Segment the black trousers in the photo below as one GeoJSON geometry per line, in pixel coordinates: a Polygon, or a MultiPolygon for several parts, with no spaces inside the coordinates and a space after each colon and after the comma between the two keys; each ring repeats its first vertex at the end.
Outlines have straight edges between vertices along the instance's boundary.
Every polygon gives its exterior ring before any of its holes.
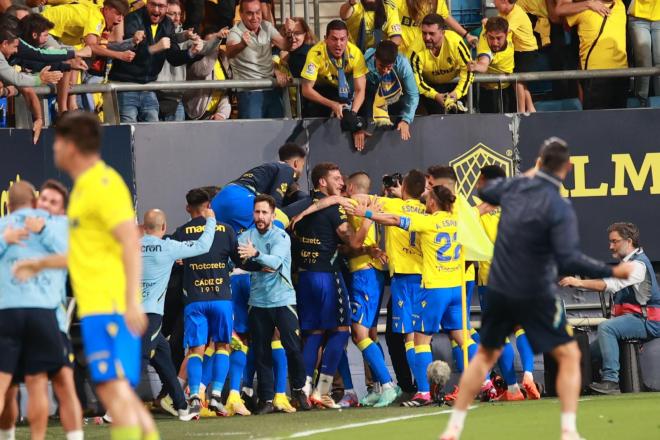
{"type": "Polygon", "coordinates": [[[147,364],[152,364],[163,384],[164,391],[169,394],[173,401],[175,409],[183,409],[187,406],[182,388],[177,378],[177,372],[173,363],[169,344],[161,333],[162,319],[161,315],[149,313],[147,315],[149,322],[147,330],[142,341],[142,370],[146,369],[147,364]]]}
{"type": "Polygon", "coordinates": [[[265,402],[274,399],[274,378],[271,343],[275,328],[279,329],[281,341],[287,357],[290,382],[293,389],[300,389],[304,387],[306,381],[298,318],[294,306],[287,306],[270,308],[250,307],[248,313],[248,320],[253,349],[255,353],[255,363],[258,385],[257,393],[260,401],[265,402]]]}
{"type": "Polygon", "coordinates": [[[416,390],[406,356],[405,343],[405,335],[398,333],[392,332],[392,301],[390,296],[387,305],[387,316],[385,337],[389,355],[391,359],[397,382],[403,391],[407,393],[414,393],[416,390]]]}
{"type": "Polygon", "coordinates": [[[486,89],[482,87],[479,88],[479,113],[512,113],[516,112],[517,103],[513,83],[510,86],[503,89],[486,89]]]}
{"type": "Polygon", "coordinates": [[[626,108],[626,100],[629,82],[629,78],[595,78],[582,81],[584,95],[583,110],[597,109],[607,109],[626,108]]]}

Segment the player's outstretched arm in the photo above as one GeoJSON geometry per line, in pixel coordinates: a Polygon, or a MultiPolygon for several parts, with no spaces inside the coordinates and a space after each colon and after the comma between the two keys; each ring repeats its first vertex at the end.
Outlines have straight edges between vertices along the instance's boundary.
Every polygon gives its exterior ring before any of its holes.
{"type": "Polygon", "coordinates": [[[141,252],[138,228],[132,220],[127,220],[119,224],[112,230],[112,234],[122,247],[122,259],[126,281],[125,294],[126,305],[125,320],[128,328],[134,335],[141,335],[145,332],[147,324],[147,318],[143,311],[141,304],[140,286],[141,280],[142,265],[141,252]]]}
{"type": "Polygon", "coordinates": [[[204,231],[200,237],[196,240],[183,241],[167,240],[170,247],[170,256],[175,260],[189,258],[208,253],[213,243],[213,240],[215,236],[216,220],[213,210],[207,208],[204,213],[204,217],[206,218],[206,223],[204,231]]]}
{"type": "Polygon", "coordinates": [[[353,205],[353,202],[349,199],[345,197],[333,195],[334,196],[328,196],[314,202],[302,212],[298,215],[294,216],[290,223],[289,227],[290,231],[294,229],[296,224],[305,217],[319,211],[324,209],[338,204],[346,208],[353,205]]]}
{"type": "Polygon", "coordinates": [[[22,260],[17,262],[12,269],[13,275],[19,280],[24,282],[34,277],[44,270],[49,269],[67,269],[67,256],[64,254],[52,254],[40,259],[30,260],[22,260]]]}
{"type": "Polygon", "coordinates": [[[363,203],[359,203],[346,209],[347,213],[354,216],[367,218],[379,224],[387,226],[400,226],[401,216],[393,214],[377,212],[379,208],[376,204],[371,206],[363,203]]]}

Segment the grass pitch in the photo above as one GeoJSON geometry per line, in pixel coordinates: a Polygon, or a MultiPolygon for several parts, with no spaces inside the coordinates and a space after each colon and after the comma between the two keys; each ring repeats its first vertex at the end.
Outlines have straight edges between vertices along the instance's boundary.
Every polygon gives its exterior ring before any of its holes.
{"type": "MultiPolygon", "coordinates": [[[[448,420],[449,407],[429,407],[417,409],[392,407],[383,409],[353,409],[340,411],[326,410],[317,410],[305,413],[225,418],[204,418],[199,421],[186,423],[158,415],[157,421],[163,440],[212,438],[217,439],[285,439],[289,438],[381,440],[386,439],[409,440],[436,439],[448,420]]],[[[585,397],[581,399],[578,418],[578,426],[581,434],[588,440],[614,439],[633,440],[660,439],[660,393],[643,393],[606,397],[585,397]]],[[[477,404],[469,413],[462,439],[497,440],[531,439],[538,440],[559,440],[559,405],[557,399],[544,399],[539,401],[477,404]]],[[[97,426],[85,425],[85,439],[108,439],[110,434],[108,425],[97,426]]],[[[62,439],[64,434],[58,425],[49,428],[48,439],[62,439]]],[[[29,435],[26,427],[20,427],[17,433],[18,439],[27,439],[29,435]]]]}

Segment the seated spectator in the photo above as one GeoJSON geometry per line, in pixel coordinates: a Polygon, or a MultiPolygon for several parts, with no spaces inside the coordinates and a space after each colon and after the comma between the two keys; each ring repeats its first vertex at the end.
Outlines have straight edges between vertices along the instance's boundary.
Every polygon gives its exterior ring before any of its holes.
{"type": "Polygon", "coordinates": [[[561,280],[561,285],[614,294],[613,317],[598,325],[597,339],[592,345],[592,352],[595,358],[602,359],[602,381],[590,385],[591,390],[599,394],[610,394],[619,393],[619,372],[620,368],[619,351],[619,341],[630,339],[644,339],[660,337],[660,288],[651,262],[640,246],[640,235],[637,226],[631,223],[614,223],[608,228],[609,248],[614,258],[620,261],[635,263],[635,268],[627,279],[610,278],[587,280],[568,277],[561,280]]]}
{"type": "Polygon", "coordinates": [[[446,0],[393,0],[397,7],[402,29],[402,42],[399,49],[407,56],[410,56],[413,51],[421,52],[424,48],[421,29],[422,21],[428,14],[437,14],[441,16],[448,27],[466,40],[472,46],[476,45],[478,39],[469,33],[455,18],[451,16],[446,0]]]}
{"type": "MultiPolygon", "coordinates": [[[[127,15],[125,23],[125,38],[132,38],[138,32],[144,33],[147,37],[136,48],[135,58],[132,63],[117,60],[113,63],[109,76],[110,81],[117,82],[136,82],[141,84],[154,83],[162,69],[166,59],[173,67],[194,61],[197,54],[202,50],[203,42],[197,37],[194,44],[188,50],[183,50],[176,44],[171,43],[176,41],[175,27],[171,19],[166,15],[167,7],[166,0],[149,0],[146,6],[127,15]]],[[[159,118],[159,104],[155,92],[151,91],[118,92],[119,109],[121,122],[133,123],[138,122],[157,122],[159,118]]]]}
{"type": "MultiPolygon", "coordinates": [[[[576,26],[580,41],[580,58],[582,70],[612,69],[628,68],[626,45],[626,12],[622,0],[614,0],[610,2],[603,2],[607,8],[607,12],[593,10],[585,7],[581,12],[566,16],[566,20],[569,26],[576,26]]],[[[596,78],[582,81],[583,92],[584,96],[583,103],[583,109],[625,108],[629,81],[627,78],[596,78]]],[[[565,16],[569,0],[558,0],[557,13],[565,16]]]]}
{"type": "Polygon", "coordinates": [[[424,43],[426,47],[419,52],[413,51],[410,58],[421,96],[421,103],[428,114],[435,114],[462,111],[466,111],[460,100],[467,94],[475,75],[468,68],[471,58],[470,51],[461,37],[452,31],[445,31],[445,20],[436,13],[425,16],[422,22],[421,29],[424,43]],[[456,85],[450,82],[456,77],[460,78],[456,85]]]}
{"type": "Polygon", "coordinates": [[[286,29],[282,28],[281,33],[285,38],[290,38],[290,47],[288,51],[279,51],[276,63],[287,72],[292,78],[301,78],[301,74],[305,66],[305,62],[309,51],[316,42],[315,36],[312,30],[302,17],[292,17],[293,25],[290,35],[286,35],[286,29]]]}
{"type": "MultiPolygon", "coordinates": [[[[81,44],[90,47],[93,55],[112,58],[129,62],[133,59],[134,53],[130,51],[120,52],[111,50],[101,44],[101,36],[104,31],[111,32],[115,26],[119,25],[128,11],[128,5],[126,0],[105,0],[103,7],[99,9],[95,4],[86,2],[78,3],[63,4],[46,8],[43,13],[44,17],[55,25],[50,31],[50,35],[59,43],[67,47],[73,47],[81,44]]],[[[77,106],[75,97],[68,97],[68,86],[78,80],[70,72],[65,74],[58,88],[58,111],[62,113],[68,110],[75,110],[77,106]]]]}
{"type": "MultiPolygon", "coordinates": [[[[643,67],[660,66],[660,3],[656,0],[633,0],[628,11],[628,29],[632,44],[633,58],[635,67],[643,67]]],[[[643,101],[646,101],[649,95],[650,77],[635,77],[635,95],[643,101]]],[[[660,76],[653,77],[653,91],[656,96],[660,96],[660,76]]]]}
{"type": "MultiPolygon", "coordinates": [[[[186,91],[183,96],[183,100],[186,113],[191,120],[226,120],[230,118],[231,112],[231,105],[228,96],[228,89],[199,89],[186,91]]],[[[204,38],[213,44],[202,59],[190,64],[187,68],[187,80],[220,81],[229,79],[226,66],[227,60],[223,51],[219,49],[219,40],[216,38],[217,34],[210,34],[204,38]]]]}
{"type": "MultiPolygon", "coordinates": [[[[481,33],[477,49],[477,60],[469,62],[469,68],[472,72],[492,74],[511,74],[514,69],[514,49],[508,24],[504,18],[498,16],[488,18],[481,33]]],[[[515,95],[509,82],[502,83],[480,83],[479,102],[479,112],[484,113],[510,113],[516,111],[515,95]]]]}
{"type": "MultiPolygon", "coordinates": [[[[514,48],[515,72],[532,72],[536,70],[538,51],[538,45],[535,37],[530,19],[524,10],[516,4],[516,0],[493,0],[500,16],[506,19],[509,25],[509,29],[512,34],[512,39],[514,48]]],[[[517,106],[517,111],[523,113],[536,111],[529,91],[526,83],[518,81],[516,84],[517,106]]]]}
{"type": "Polygon", "coordinates": [[[361,110],[365,97],[367,67],[362,52],[353,44],[348,41],[348,30],[346,24],[340,20],[334,20],[327,24],[325,40],[318,43],[310,49],[305,63],[306,67],[301,75],[303,79],[302,94],[307,101],[303,110],[305,117],[323,117],[334,116],[340,119],[345,119],[342,123],[342,129],[352,132],[356,149],[360,150],[364,147],[365,127],[356,114],[361,110]]]}
{"type": "Polygon", "coordinates": [[[396,126],[396,130],[400,132],[401,140],[410,140],[410,129],[419,100],[419,93],[412,68],[405,56],[399,53],[397,45],[393,41],[385,40],[378,43],[375,49],[370,47],[365,54],[365,59],[368,70],[367,77],[366,99],[364,107],[368,122],[373,121],[376,126],[396,126]]]}
{"type": "MultiPolygon", "coordinates": [[[[276,46],[282,50],[288,50],[290,45],[289,39],[283,37],[271,23],[262,19],[261,3],[257,0],[241,0],[239,7],[241,21],[232,28],[227,39],[227,55],[230,60],[234,79],[241,80],[277,78],[278,83],[282,88],[289,82],[286,74],[274,69],[272,57],[272,45],[276,46]]],[[[240,119],[271,118],[283,118],[282,95],[281,90],[271,88],[266,90],[248,90],[238,92],[238,115],[240,119]]],[[[293,22],[287,18],[286,26],[287,34],[292,32],[293,22]]]]}
{"type": "Polygon", "coordinates": [[[402,43],[401,32],[401,25],[396,4],[391,0],[349,0],[340,7],[340,18],[346,22],[349,32],[350,41],[364,52],[369,48],[375,48],[377,44],[385,39],[389,39],[398,45],[402,43]]]}

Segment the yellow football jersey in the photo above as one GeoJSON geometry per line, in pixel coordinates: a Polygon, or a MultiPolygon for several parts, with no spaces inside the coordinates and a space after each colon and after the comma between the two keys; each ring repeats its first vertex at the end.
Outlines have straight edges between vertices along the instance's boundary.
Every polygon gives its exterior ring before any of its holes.
{"type": "Polygon", "coordinates": [[[656,0],[632,0],[629,7],[628,12],[631,16],[638,18],[645,19],[651,21],[660,21],[660,3],[656,0]]]}
{"type": "Polygon", "coordinates": [[[429,289],[453,287],[460,286],[463,276],[464,266],[460,256],[461,248],[457,235],[457,218],[452,212],[438,211],[432,214],[412,214],[402,217],[402,226],[405,230],[418,233],[423,257],[422,287],[429,289]]]}
{"type": "MultiPolygon", "coordinates": [[[[388,259],[388,265],[390,274],[422,274],[422,253],[417,233],[410,233],[398,227],[392,226],[385,227],[385,248],[388,259]]],[[[423,214],[426,212],[425,205],[416,199],[410,199],[404,200],[397,198],[378,197],[378,201],[382,206],[383,211],[396,215],[423,214]]]]}
{"type": "Polygon", "coordinates": [[[454,90],[459,99],[466,95],[475,75],[468,70],[468,64],[471,59],[470,51],[461,37],[453,31],[445,31],[444,40],[440,49],[438,56],[434,56],[431,50],[425,48],[419,52],[413,51],[410,58],[413,69],[420,93],[430,99],[434,99],[438,93],[433,86],[448,83],[455,78],[460,78],[454,90]]]}
{"type": "MultiPolygon", "coordinates": [[[[507,44],[505,48],[498,52],[493,52],[490,48],[487,41],[485,29],[482,29],[477,48],[477,59],[483,56],[489,57],[490,63],[487,72],[489,74],[509,74],[513,72],[514,68],[514,48],[512,40],[512,35],[510,32],[507,36],[507,44]]],[[[480,86],[486,89],[499,89],[499,83],[481,83],[480,86]]],[[[508,87],[511,83],[502,83],[502,88],[508,87]]]]}
{"type": "MultiPolygon", "coordinates": [[[[350,273],[371,267],[383,271],[384,267],[380,260],[371,257],[365,254],[349,259],[349,267],[350,273]]],[[[366,247],[379,246],[379,238],[377,232],[377,225],[373,222],[368,231],[365,239],[362,245],[366,247]]],[[[349,222],[354,231],[358,231],[362,225],[363,219],[359,217],[349,216],[349,222]]]]}
{"type": "MultiPolygon", "coordinates": [[[[364,20],[365,33],[366,40],[364,43],[364,49],[368,48],[375,47],[376,43],[374,36],[375,22],[375,11],[366,11],[359,0],[353,7],[353,11],[351,16],[346,21],[349,32],[350,41],[358,46],[360,35],[360,29],[362,21],[364,20]]],[[[400,36],[402,32],[398,13],[396,5],[392,0],[383,0],[386,18],[382,27],[383,37],[391,39],[394,36],[400,36]]]]}
{"type": "Polygon", "coordinates": [[[113,230],[122,223],[135,220],[132,197],[121,176],[113,169],[100,160],[77,179],[72,190],[67,214],[70,227],[68,267],[80,317],[95,314],[124,313],[126,308],[125,296],[126,282],[124,267],[122,259],[122,247],[113,235],[113,230]]]}
{"type": "MultiPolygon", "coordinates": [[[[498,207],[497,209],[489,213],[484,214],[480,216],[481,223],[486,233],[486,234],[493,244],[495,243],[501,212],[501,211],[498,207]]],[[[488,277],[491,264],[491,261],[483,261],[479,263],[479,267],[478,284],[485,287],[488,283],[488,277]]]]}
{"type": "Polygon", "coordinates": [[[538,45],[535,36],[534,37],[531,21],[524,10],[515,3],[511,11],[508,15],[499,14],[506,19],[509,25],[510,32],[512,32],[515,51],[522,52],[534,51],[538,50],[538,45]]]}
{"type": "Polygon", "coordinates": [[[75,46],[82,44],[86,36],[93,35],[100,37],[106,26],[104,17],[99,7],[92,3],[86,2],[80,3],[64,4],[45,8],[42,15],[54,24],[54,28],[50,30],[50,34],[64,45],[75,46]]]}
{"type": "Polygon", "coordinates": [[[445,0],[437,0],[436,10],[433,11],[425,4],[419,14],[419,17],[412,17],[408,7],[407,0],[394,0],[395,5],[396,4],[401,25],[401,29],[402,43],[399,50],[408,57],[414,51],[421,51],[424,47],[421,29],[421,22],[424,17],[430,13],[434,12],[446,19],[449,15],[449,10],[445,0]]]}
{"type": "MultiPolygon", "coordinates": [[[[302,78],[312,81],[318,81],[319,84],[331,84],[338,87],[338,71],[331,61],[328,54],[325,42],[321,41],[312,47],[309,51],[306,58],[305,67],[301,73],[302,78]]],[[[358,78],[366,75],[368,71],[363,54],[358,47],[348,41],[346,51],[347,65],[343,67],[346,74],[352,73],[352,78],[358,78]]]]}

